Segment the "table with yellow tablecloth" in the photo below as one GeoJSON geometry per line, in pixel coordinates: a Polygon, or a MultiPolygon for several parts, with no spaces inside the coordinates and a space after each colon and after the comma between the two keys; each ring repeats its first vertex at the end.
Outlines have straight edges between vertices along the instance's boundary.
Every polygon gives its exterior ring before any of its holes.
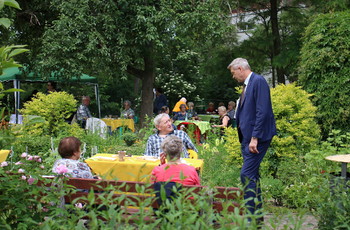
{"type": "MultiPolygon", "coordinates": [[[[151,173],[154,168],[160,164],[160,159],[148,156],[140,156],[124,157],[125,161],[119,161],[118,154],[97,154],[90,158],[85,160],[94,173],[107,179],[117,179],[123,181],[134,181],[145,182],[149,181],[151,173]]],[[[183,163],[189,164],[197,169],[201,172],[204,164],[204,161],[201,159],[193,159],[185,158],[182,159],[183,163]]]]}
{"type": "Polygon", "coordinates": [[[0,162],[2,162],[6,161],[7,158],[11,151],[12,150],[0,150],[0,162]]]}
{"type": "Polygon", "coordinates": [[[105,119],[101,119],[107,124],[105,125],[110,126],[112,131],[113,131],[119,127],[127,126],[125,127],[127,127],[134,132],[135,130],[134,120],[132,119],[119,119],[103,118],[105,119]]]}

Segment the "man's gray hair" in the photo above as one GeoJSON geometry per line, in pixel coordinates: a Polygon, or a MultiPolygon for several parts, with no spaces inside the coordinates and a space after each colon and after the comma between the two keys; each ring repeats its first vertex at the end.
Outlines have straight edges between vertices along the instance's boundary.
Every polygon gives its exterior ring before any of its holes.
{"type": "Polygon", "coordinates": [[[238,67],[242,67],[243,69],[247,69],[251,70],[250,66],[247,60],[243,58],[237,58],[235,59],[229,64],[227,68],[230,69],[230,68],[237,69],[238,67]]]}
{"type": "Polygon", "coordinates": [[[154,125],[157,127],[160,123],[160,122],[163,117],[167,117],[170,118],[170,116],[169,115],[165,113],[162,113],[158,115],[154,118],[154,125]]]}
{"type": "Polygon", "coordinates": [[[88,96],[82,96],[82,100],[86,100],[86,99],[90,100],[90,97],[88,96]]]}
{"type": "Polygon", "coordinates": [[[180,158],[183,146],[183,142],[182,141],[179,137],[172,135],[170,135],[165,138],[161,145],[161,147],[165,154],[168,155],[171,160],[179,159],[180,158]]]}

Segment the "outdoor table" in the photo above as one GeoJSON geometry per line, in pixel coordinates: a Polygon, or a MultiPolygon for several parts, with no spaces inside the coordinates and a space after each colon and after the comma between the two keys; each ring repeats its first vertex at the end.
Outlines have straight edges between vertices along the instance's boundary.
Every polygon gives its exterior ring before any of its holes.
{"type": "Polygon", "coordinates": [[[328,160],[336,162],[340,162],[342,163],[341,168],[341,176],[345,178],[347,177],[347,164],[350,163],[350,154],[346,154],[344,155],[334,155],[326,157],[325,159],[328,160]]]}
{"type": "MultiPolygon", "coordinates": [[[[119,161],[118,154],[104,154],[100,153],[102,154],[97,154],[90,158],[85,160],[85,161],[96,175],[104,176],[107,179],[116,179],[124,181],[129,181],[148,182],[150,178],[151,173],[154,168],[160,164],[159,158],[150,156],[140,156],[124,157],[125,161],[119,161]]],[[[201,159],[196,159],[182,158],[183,162],[187,164],[191,165],[201,172],[204,164],[204,161],[201,159]]]]}
{"type": "Polygon", "coordinates": [[[207,121],[202,121],[190,120],[186,121],[180,120],[178,120],[173,123],[177,126],[177,129],[180,129],[182,124],[183,125],[187,126],[189,125],[193,125],[195,126],[194,133],[198,145],[200,143],[201,135],[203,135],[209,130],[211,130],[211,126],[209,122],[207,121]]]}
{"type": "Polygon", "coordinates": [[[119,127],[121,127],[125,126],[129,128],[133,132],[135,132],[135,128],[134,121],[133,119],[119,119],[103,118],[105,119],[101,119],[105,122],[107,126],[110,126],[112,131],[113,131],[119,127]]]}
{"type": "Polygon", "coordinates": [[[199,114],[197,115],[202,121],[206,121],[210,122],[211,119],[219,119],[220,116],[219,115],[205,114],[199,114]]]}
{"type": "Polygon", "coordinates": [[[11,151],[12,150],[0,150],[0,162],[2,162],[6,161],[6,160],[8,156],[11,151]]]}

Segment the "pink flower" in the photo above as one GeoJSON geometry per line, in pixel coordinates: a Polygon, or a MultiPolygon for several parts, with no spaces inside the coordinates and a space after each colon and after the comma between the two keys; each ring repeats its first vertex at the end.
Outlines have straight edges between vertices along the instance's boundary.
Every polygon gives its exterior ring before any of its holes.
{"type": "Polygon", "coordinates": [[[42,209],[43,212],[48,212],[49,211],[48,208],[44,207],[42,209]]]}
{"type": "Polygon", "coordinates": [[[15,165],[19,165],[23,164],[23,163],[19,161],[20,162],[16,162],[15,165]]]}
{"type": "Polygon", "coordinates": [[[41,163],[42,162],[41,158],[38,158],[37,160],[36,158],[36,162],[41,163]]]}
{"type": "Polygon", "coordinates": [[[83,207],[82,203],[76,203],[75,206],[76,207],[80,209],[84,208],[83,207]]]}
{"type": "Polygon", "coordinates": [[[27,181],[29,185],[32,185],[34,183],[35,179],[31,177],[31,179],[30,177],[27,181]]]}
{"type": "Polygon", "coordinates": [[[22,158],[26,158],[28,154],[25,152],[24,151],[21,155],[22,158]]]}
{"type": "Polygon", "coordinates": [[[41,165],[40,168],[43,169],[45,168],[44,165],[41,165]]]}
{"type": "Polygon", "coordinates": [[[21,178],[22,180],[26,180],[26,176],[22,175],[21,178]]]}
{"type": "Polygon", "coordinates": [[[8,164],[5,160],[4,162],[1,162],[0,167],[4,167],[9,165],[8,164]]]}
{"type": "Polygon", "coordinates": [[[64,164],[60,165],[56,168],[56,172],[59,174],[63,174],[68,172],[68,167],[67,169],[66,165],[62,165],[64,164]]]}
{"type": "Polygon", "coordinates": [[[30,161],[34,159],[33,156],[29,155],[27,156],[27,160],[28,160],[30,161]]]}
{"type": "Polygon", "coordinates": [[[24,173],[25,171],[25,170],[20,168],[18,171],[18,173],[24,173]]]}

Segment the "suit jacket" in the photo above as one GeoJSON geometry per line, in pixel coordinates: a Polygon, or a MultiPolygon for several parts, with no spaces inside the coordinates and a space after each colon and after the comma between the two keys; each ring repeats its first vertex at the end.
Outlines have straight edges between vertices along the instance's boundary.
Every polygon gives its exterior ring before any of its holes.
{"type": "Polygon", "coordinates": [[[251,137],[257,137],[260,143],[271,139],[276,133],[276,128],[274,116],[272,109],[269,86],[264,78],[258,74],[252,73],[250,78],[246,89],[244,98],[240,105],[238,105],[237,109],[236,118],[239,136],[241,143],[243,139],[246,141],[250,141],[251,137]]]}

